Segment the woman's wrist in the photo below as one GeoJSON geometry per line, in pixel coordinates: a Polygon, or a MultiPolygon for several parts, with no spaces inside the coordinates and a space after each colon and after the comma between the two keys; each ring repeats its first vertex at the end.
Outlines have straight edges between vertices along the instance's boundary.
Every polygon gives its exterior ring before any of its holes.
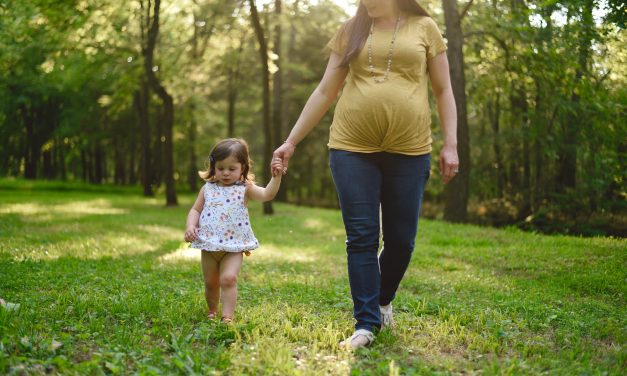
{"type": "Polygon", "coordinates": [[[287,144],[288,144],[292,146],[294,148],[296,148],[296,143],[292,141],[289,138],[287,139],[282,143],[287,144]]]}

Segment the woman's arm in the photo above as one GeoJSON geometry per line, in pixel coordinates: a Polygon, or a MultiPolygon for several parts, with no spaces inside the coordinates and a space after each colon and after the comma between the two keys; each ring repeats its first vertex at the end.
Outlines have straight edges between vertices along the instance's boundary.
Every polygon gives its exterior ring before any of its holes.
{"type": "Polygon", "coordinates": [[[190,242],[196,239],[198,233],[198,229],[199,219],[202,209],[204,205],[204,191],[205,187],[203,186],[201,189],[193,206],[190,210],[188,214],[186,223],[185,240],[190,242]]]}
{"type": "Polygon", "coordinates": [[[458,170],[459,162],[457,151],[457,119],[456,106],[450,81],[449,66],[446,54],[443,52],[428,60],[428,68],[432,87],[436,100],[442,130],[444,139],[444,145],[440,155],[439,166],[445,184],[447,183],[454,177],[458,170]]]}
{"type": "Polygon", "coordinates": [[[348,67],[338,67],[343,57],[332,51],[322,80],[309,98],[284,144],[277,148],[273,154],[273,158],[281,158],[284,168],[287,168],[289,160],[294,153],[295,147],[319,122],[336,98],[345,80],[349,70],[348,67]]]}

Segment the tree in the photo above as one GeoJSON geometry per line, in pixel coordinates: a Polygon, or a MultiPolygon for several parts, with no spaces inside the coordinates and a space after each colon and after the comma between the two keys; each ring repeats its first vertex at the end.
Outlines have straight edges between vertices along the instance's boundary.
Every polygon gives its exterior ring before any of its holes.
{"type": "MultiPolygon", "coordinates": [[[[270,82],[268,60],[268,47],[265,39],[265,35],[254,0],[249,0],[251,14],[251,18],[259,46],[259,53],[262,73],[263,101],[263,118],[264,140],[263,173],[264,181],[269,181],[271,176],[270,165],[272,150],[272,133],[270,121],[270,82]]],[[[273,209],[271,200],[263,203],[263,210],[264,214],[273,214],[273,209]]]]}
{"type": "Polygon", "coordinates": [[[163,125],[164,145],[164,168],[166,188],[166,206],[177,206],[177,200],[174,182],[173,138],[172,135],[174,123],[174,114],[173,99],[161,83],[155,73],[159,67],[154,64],[154,53],[159,33],[160,0],[155,0],[153,6],[149,0],[148,5],[144,10],[144,0],[140,0],[141,7],[145,12],[145,18],[143,22],[143,26],[147,31],[145,42],[141,47],[144,60],[144,69],[147,81],[151,87],[156,93],[161,100],[163,108],[159,118],[163,125]]]}
{"type": "Polygon", "coordinates": [[[457,108],[457,127],[458,149],[460,165],[460,170],[457,176],[446,186],[444,194],[445,204],[444,219],[453,222],[465,222],[467,217],[467,208],[469,193],[469,183],[471,164],[470,157],[468,123],[467,115],[466,86],[465,80],[463,46],[464,40],[461,25],[461,21],[456,0],[442,0],[446,26],[446,35],[448,42],[448,56],[452,86],[457,108]]]}

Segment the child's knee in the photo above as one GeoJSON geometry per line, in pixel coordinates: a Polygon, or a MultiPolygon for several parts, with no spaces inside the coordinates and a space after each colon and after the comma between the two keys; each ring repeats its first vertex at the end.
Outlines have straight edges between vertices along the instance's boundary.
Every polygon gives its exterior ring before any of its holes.
{"type": "Polygon", "coordinates": [[[233,274],[222,274],[220,278],[220,285],[222,288],[235,286],[237,282],[237,275],[233,274]]]}
{"type": "Polygon", "coordinates": [[[205,289],[210,290],[216,290],[220,288],[220,284],[219,280],[215,279],[211,279],[213,280],[205,280],[204,285],[205,285],[205,289]]]}

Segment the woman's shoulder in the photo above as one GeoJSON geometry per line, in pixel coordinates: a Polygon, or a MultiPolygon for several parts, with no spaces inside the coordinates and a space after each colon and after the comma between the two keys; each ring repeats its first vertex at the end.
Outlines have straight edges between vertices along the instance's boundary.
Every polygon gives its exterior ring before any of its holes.
{"type": "Polygon", "coordinates": [[[412,15],[408,18],[408,22],[413,25],[419,26],[423,28],[427,27],[431,27],[435,26],[437,28],[438,26],[436,22],[433,18],[429,16],[417,15],[412,15]]]}

